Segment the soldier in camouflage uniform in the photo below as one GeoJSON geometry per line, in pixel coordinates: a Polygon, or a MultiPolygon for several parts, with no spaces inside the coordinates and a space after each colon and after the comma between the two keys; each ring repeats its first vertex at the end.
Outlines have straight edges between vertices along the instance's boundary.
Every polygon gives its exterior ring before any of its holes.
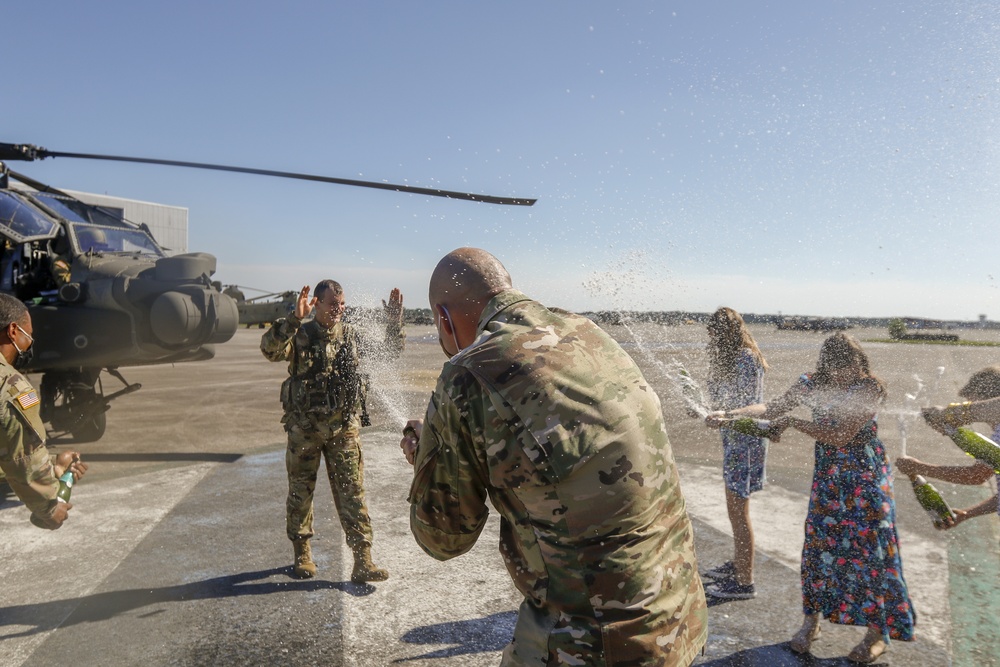
{"type": "Polygon", "coordinates": [[[283,423],[288,436],[286,459],[289,487],[286,506],[286,532],[293,544],[295,556],[293,574],[299,578],[311,578],[317,573],[309,542],[313,534],[313,498],[321,456],[325,460],[328,476],[347,543],[354,555],[353,582],[387,580],[388,572],[375,566],[371,558],[372,530],[363,490],[363,461],[359,438],[359,427],[368,425],[365,398],[368,378],[359,369],[360,358],[367,352],[398,356],[403,349],[402,294],[394,288],[385,307],[386,337],[379,346],[366,349],[366,342],[355,327],[341,320],[344,310],[344,292],[336,281],[324,280],[317,285],[312,300],[307,286],[301,289],[294,314],[275,322],[262,338],[261,349],[268,361],[288,361],[289,376],[281,387],[281,399],[284,410],[283,423]],[[309,322],[302,322],[314,309],[315,317],[309,322]]]}
{"type": "Polygon", "coordinates": [[[502,665],[597,665],[663,666],[690,665],[707,639],[707,606],[696,566],[692,532],[657,397],[629,356],[602,330],[584,317],[548,308],[511,288],[510,277],[496,258],[482,250],[463,247],[442,259],[431,278],[430,301],[443,350],[451,357],[441,372],[424,420],[409,421],[401,446],[415,470],[409,497],[411,529],[422,549],[440,561],[468,552],[478,538],[488,515],[487,496],[501,516],[500,550],[515,585],[524,596],[512,641],[504,652],[502,665]]]}
{"type": "Polygon", "coordinates": [[[73,504],[57,501],[58,479],[68,468],[73,471],[75,480],[82,477],[88,466],[81,462],[78,452],[65,452],[56,457],[51,457],[45,445],[46,431],[39,413],[39,399],[35,390],[25,377],[15,369],[30,359],[29,350],[33,342],[31,318],[25,305],[14,297],[0,292],[0,466],[8,484],[30,511],[35,525],[52,530],[58,529],[66,520],[73,504]]]}

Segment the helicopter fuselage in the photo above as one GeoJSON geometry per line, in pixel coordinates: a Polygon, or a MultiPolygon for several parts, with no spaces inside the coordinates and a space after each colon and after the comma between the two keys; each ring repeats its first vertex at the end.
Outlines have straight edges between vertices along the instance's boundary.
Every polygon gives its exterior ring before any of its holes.
{"type": "Polygon", "coordinates": [[[216,258],[204,252],[167,256],[145,227],[116,218],[112,213],[65,195],[0,188],[0,289],[27,303],[36,339],[28,372],[43,374],[41,395],[43,415],[55,428],[71,432],[79,439],[97,439],[103,432],[103,414],[110,398],[139,388],[126,383],[126,390],[105,398],[98,379],[103,368],[125,383],[116,369],[123,367],[206,359],[214,355],[213,345],[230,340],[240,322],[236,302],[210,279],[216,270],[216,258]]]}

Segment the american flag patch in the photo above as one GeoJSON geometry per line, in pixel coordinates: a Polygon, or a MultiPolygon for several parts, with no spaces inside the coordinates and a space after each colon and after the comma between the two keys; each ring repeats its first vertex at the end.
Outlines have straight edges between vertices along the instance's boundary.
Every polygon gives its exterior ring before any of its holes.
{"type": "Polygon", "coordinates": [[[22,410],[25,410],[40,403],[36,392],[33,389],[32,391],[26,392],[19,395],[16,400],[17,400],[22,410]]]}

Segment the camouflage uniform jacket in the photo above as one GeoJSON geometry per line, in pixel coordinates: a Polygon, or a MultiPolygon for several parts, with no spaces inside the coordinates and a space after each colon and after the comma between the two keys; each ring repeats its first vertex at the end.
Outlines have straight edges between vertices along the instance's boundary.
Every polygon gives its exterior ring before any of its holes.
{"type": "Polygon", "coordinates": [[[630,665],[689,665],[706,640],[707,607],[696,565],[692,534],[657,396],[629,356],[602,330],[585,317],[548,309],[513,289],[494,297],[480,318],[477,340],[445,364],[429,405],[416,456],[414,478],[410,492],[412,532],[426,553],[442,561],[470,550],[485,525],[488,497],[501,516],[500,550],[515,584],[524,597],[507,664],[630,665]]]}
{"type": "Polygon", "coordinates": [[[384,343],[378,347],[366,341],[354,325],[341,321],[328,330],[313,320],[304,323],[293,315],[278,319],[261,338],[262,354],[270,361],[287,361],[289,374],[281,389],[281,399],[285,414],[282,420],[287,430],[295,421],[310,429],[306,422],[352,426],[369,425],[366,404],[368,376],[360,370],[361,357],[374,353],[398,356],[403,348],[405,336],[400,326],[388,323],[384,343]]]}
{"type": "Polygon", "coordinates": [[[26,379],[0,356],[0,465],[10,486],[32,513],[44,518],[49,517],[56,506],[58,483],[45,443],[46,433],[40,414],[39,399],[36,391],[26,379]]]}

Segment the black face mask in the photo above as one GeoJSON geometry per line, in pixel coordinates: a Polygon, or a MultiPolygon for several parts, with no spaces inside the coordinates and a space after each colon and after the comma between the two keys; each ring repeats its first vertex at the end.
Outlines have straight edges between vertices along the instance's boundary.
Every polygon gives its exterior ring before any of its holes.
{"type": "Polygon", "coordinates": [[[12,365],[15,370],[21,371],[25,370],[33,358],[33,346],[22,351],[15,346],[17,353],[12,365]]]}

